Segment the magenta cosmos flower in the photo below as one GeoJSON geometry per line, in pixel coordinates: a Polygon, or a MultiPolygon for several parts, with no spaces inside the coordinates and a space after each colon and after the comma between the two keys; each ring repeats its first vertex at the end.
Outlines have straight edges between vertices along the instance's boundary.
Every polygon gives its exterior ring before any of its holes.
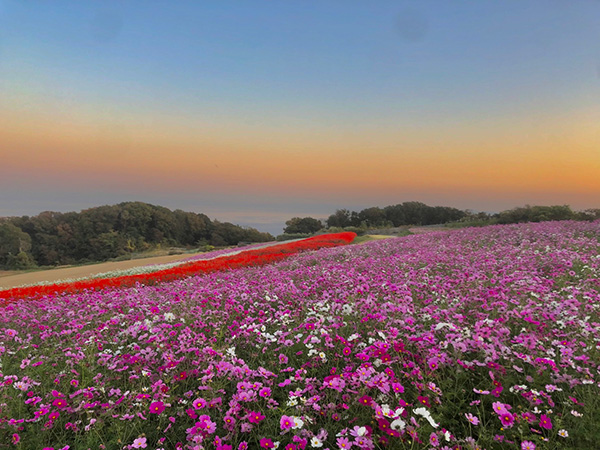
{"type": "Polygon", "coordinates": [[[149,409],[149,412],[153,414],[160,414],[164,411],[165,407],[163,402],[159,401],[155,401],[157,402],[152,402],[149,409]]]}
{"type": "Polygon", "coordinates": [[[539,422],[539,426],[541,427],[549,430],[552,429],[552,424],[551,420],[547,415],[543,414],[540,417],[539,422]]]}
{"type": "Polygon", "coordinates": [[[63,398],[57,398],[53,401],[52,405],[58,408],[63,408],[67,406],[67,403],[65,399],[63,398]]]}
{"type": "Polygon", "coordinates": [[[263,388],[259,391],[259,396],[264,398],[272,396],[271,395],[271,389],[267,387],[263,388]]]}
{"type": "Polygon", "coordinates": [[[263,448],[268,448],[266,449],[275,448],[275,446],[272,440],[267,438],[263,438],[261,439],[260,440],[260,446],[263,448]]]}
{"type": "Polygon", "coordinates": [[[266,417],[259,412],[253,411],[249,413],[248,420],[251,423],[259,423],[266,418],[266,417]]]}
{"type": "Polygon", "coordinates": [[[508,412],[505,413],[500,415],[499,417],[503,426],[507,428],[509,428],[513,426],[514,422],[514,418],[512,414],[508,412]]]}

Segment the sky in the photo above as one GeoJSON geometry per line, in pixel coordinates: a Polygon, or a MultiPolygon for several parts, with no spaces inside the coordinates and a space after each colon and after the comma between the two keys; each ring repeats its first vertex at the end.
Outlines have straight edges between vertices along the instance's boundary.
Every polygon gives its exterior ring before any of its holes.
{"type": "Polygon", "coordinates": [[[490,212],[526,205],[567,204],[578,210],[600,206],[600,0],[417,1],[299,0],[273,1],[83,1],[0,0],[0,216],[33,215],[46,210],[66,212],[125,201],[140,201],[207,214],[212,218],[279,233],[284,222],[294,216],[326,217],[340,207],[355,210],[410,201],[490,212]]]}

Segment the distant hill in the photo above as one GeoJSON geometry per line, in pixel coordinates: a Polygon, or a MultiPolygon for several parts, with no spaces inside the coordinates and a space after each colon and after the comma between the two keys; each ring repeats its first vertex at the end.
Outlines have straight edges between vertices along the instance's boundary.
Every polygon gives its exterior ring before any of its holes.
{"type": "Polygon", "coordinates": [[[46,211],[35,216],[0,218],[0,268],[11,269],[23,269],[38,266],[49,266],[101,261],[124,256],[131,253],[146,251],[159,246],[166,246],[196,248],[208,245],[217,246],[237,245],[240,241],[249,242],[263,242],[275,240],[271,234],[229,223],[209,219],[206,215],[178,210],[172,211],[167,208],[140,202],[126,202],[118,204],[96,207],[77,212],[62,213],[46,211]]]}

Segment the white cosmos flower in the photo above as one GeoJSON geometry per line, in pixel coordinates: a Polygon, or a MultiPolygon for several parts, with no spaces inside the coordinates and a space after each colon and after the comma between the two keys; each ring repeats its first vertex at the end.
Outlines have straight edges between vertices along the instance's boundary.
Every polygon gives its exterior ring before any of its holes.
{"type": "Polygon", "coordinates": [[[366,436],[367,432],[367,431],[366,427],[362,426],[360,427],[354,427],[354,429],[357,435],[363,437],[361,436],[366,436]]]}
{"type": "Polygon", "coordinates": [[[427,409],[423,407],[418,407],[420,408],[417,408],[413,411],[414,413],[422,416],[429,422],[432,427],[436,428],[440,425],[435,422],[431,416],[431,415],[427,409]]]}
{"type": "Polygon", "coordinates": [[[394,430],[402,430],[405,428],[406,424],[402,419],[398,418],[391,422],[390,427],[394,430]]]}
{"type": "Polygon", "coordinates": [[[322,447],[323,445],[322,441],[315,436],[311,440],[311,446],[314,447],[322,447]]]}
{"type": "Polygon", "coordinates": [[[304,421],[299,417],[295,416],[291,416],[292,420],[294,422],[294,426],[293,424],[292,429],[299,429],[303,427],[304,425],[304,421]]]}

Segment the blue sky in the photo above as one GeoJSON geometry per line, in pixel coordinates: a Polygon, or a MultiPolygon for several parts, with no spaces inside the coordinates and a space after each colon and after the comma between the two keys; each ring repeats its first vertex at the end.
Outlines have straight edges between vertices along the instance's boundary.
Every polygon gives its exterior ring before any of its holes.
{"type": "Polygon", "coordinates": [[[78,209],[104,203],[137,199],[175,207],[184,206],[232,221],[290,213],[326,215],[332,206],[354,208],[415,200],[481,210],[496,210],[522,204],[570,203],[577,208],[592,207],[600,194],[600,141],[595,123],[600,123],[600,1],[352,1],[86,2],[0,1],[0,157],[7,163],[0,167],[0,188],[7,194],[0,202],[0,215],[34,214],[42,203],[55,210],[78,209]]]}

